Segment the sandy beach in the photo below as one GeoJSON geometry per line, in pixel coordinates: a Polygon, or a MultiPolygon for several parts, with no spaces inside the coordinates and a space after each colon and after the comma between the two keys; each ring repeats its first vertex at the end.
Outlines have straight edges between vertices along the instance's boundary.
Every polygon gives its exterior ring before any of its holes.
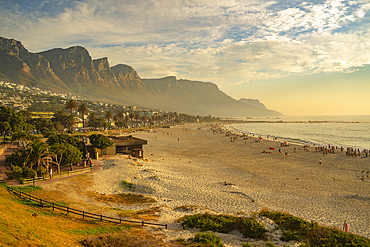
{"type": "MultiPolygon", "coordinates": [[[[161,206],[161,216],[158,221],[171,224],[169,228],[180,230],[180,225],[172,221],[186,214],[208,212],[234,214],[246,214],[259,211],[264,208],[286,212],[310,221],[315,221],[323,225],[341,228],[345,219],[348,223],[349,231],[370,238],[370,180],[361,181],[361,172],[370,170],[370,158],[351,158],[338,150],[334,153],[324,156],[313,147],[308,148],[309,151],[304,151],[303,146],[291,144],[287,147],[279,147],[281,141],[265,140],[256,143],[256,138],[243,139],[238,137],[233,143],[225,133],[213,133],[209,124],[192,124],[160,129],[157,131],[132,133],[136,137],[145,139],[149,142],[144,148],[144,160],[130,159],[123,155],[106,158],[102,170],[93,174],[94,184],[90,189],[101,194],[110,194],[128,192],[144,193],[155,199],[157,203],[153,205],[113,205],[118,208],[136,210],[148,207],[161,206]],[[135,186],[128,188],[122,181],[130,182],[135,186]],[[263,149],[273,153],[262,153],[263,149]],[[321,157],[323,165],[318,165],[321,157]],[[191,206],[186,210],[181,206],[191,206]],[[270,151],[269,146],[276,149],[270,151]]],[[[180,237],[191,237],[192,231],[166,232],[173,239],[180,237]]],[[[239,246],[230,242],[228,246],[239,246]]]]}

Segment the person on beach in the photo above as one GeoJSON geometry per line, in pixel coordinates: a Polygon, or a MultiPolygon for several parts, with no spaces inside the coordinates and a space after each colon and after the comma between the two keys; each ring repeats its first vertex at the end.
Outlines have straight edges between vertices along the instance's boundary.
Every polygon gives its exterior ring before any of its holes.
{"type": "Polygon", "coordinates": [[[53,172],[51,166],[49,170],[49,176],[51,180],[52,178],[53,172]]]}
{"type": "Polygon", "coordinates": [[[346,221],[347,220],[344,221],[343,230],[344,232],[348,232],[348,225],[346,221]]]}
{"type": "Polygon", "coordinates": [[[361,179],[363,181],[364,181],[365,175],[364,169],[362,172],[361,179]]]}
{"type": "Polygon", "coordinates": [[[320,157],[319,161],[319,165],[323,164],[322,163],[322,159],[320,157]]]}

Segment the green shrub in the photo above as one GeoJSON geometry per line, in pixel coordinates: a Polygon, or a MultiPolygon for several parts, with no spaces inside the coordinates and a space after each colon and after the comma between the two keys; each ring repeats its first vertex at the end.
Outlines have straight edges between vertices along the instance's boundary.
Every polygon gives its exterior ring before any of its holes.
{"type": "Polygon", "coordinates": [[[282,234],[282,238],[281,236],[280,240],[288,242],[289,241],[300,241],[300,237],[299,236],[296,232],[289,230],[287,231],[283,231],[282,234]]]}
{"type": "Polygon", "coordinates": [[[251,238],[266,239],[266,231],[263,225],[254,218],[237,217],[225,215],[197,214],[196,215],[192,215],[184,216],[182,224],[191,227],[196,227],[202,230],[210,230],[216,232],[227,233],[235,229],[239,230],[243,235],[245,237],[251,238]]]}
{"type": "Polygon", "coordinates": [[[198,214],[196,215],[184,216],[183,225],[186,225],[190,227],[196,227],[201,229],[202,230],[211,230],[216,232],[227,233],[231,230],[232,230],[231,224],[235,221],[235,217],[231,216],[218,215],[204,214],[198,214]]]}
{"type": "Polygon", "coordinates": [[[265,247],[275,247],[277,246],[272,243],[273,242],[268,241],[265,245],[265,247]]]}
{"type": "Polygon", "coordinates": [[[282,240],[286,241],[295,240],[301,241],[308,246],[331,246],[335,247],[339,246],[343,246],[370,247],[370,240],[366,238],[350,233],[344,232],[334,228],[327,227],[323,227],[314,222],[309,222],[299,218],[291,215],[278,212],[271,212],[264,210],[260,212],[260,216],[261,215],[271,219],[277,224],[288,230],[283,232],[282,240]]]}
{"type": "Polygon", "coordinates": [[[204,244],[209,244],[213,247],[221,247],[223,246],[221,238],[216,235],[213,233],[197,233],[193,239],[191,239],[192,242],[204,244]]]}
{"type": "Polygon", "coordinates": [[[37,169],[37,176],[40,177],[46,176],[48,172],[44,170],[39,169],[38,171],[37,169]]]}
{"type": "Polygon", "coordinates": [[[20,178],[22,177],[23,169],[21,167],[17,166],[12,166],[12,170],[7,170],[5,173],[9,180],[11,180],[15,178],[20,178]]]}
{"type": "Polygon", "coordinates": [[[22,168],[18,166],[14,166],[12,170],[14,176],[18,178],[22,177],[23,170],[22,168]]]}
{"type": "Polygon", "coordinates": [[[135,188],[135,184],[132,183],[124,180],[122,180],[121,183],[121,187],[125,188],[128,189],[126,188],[130,189],[134,189],[135,188]]]}
{"type": "Polygon", "coordinates": [[[239,218],[237,222],[237,224],[239,224],[241,225],[241,229],[240,230],[244,237],[249,238],[258,238],[260,239],[265,237],[265,232],[267,232],[263,225],[254,218],[239,218]]]}
{"type": "Polygon", "coordinates": [[[245,243],[241,246],[244,247],[255,247],[258,245],[255,244],[245,243]]]}
{"type": "Polygon", "coordinates": [[[25,178],[32,178],[37,176],[37,172],[34,170],[28,167],[24,167],[26,168],[23,168],[22,176],[25,178]]]}

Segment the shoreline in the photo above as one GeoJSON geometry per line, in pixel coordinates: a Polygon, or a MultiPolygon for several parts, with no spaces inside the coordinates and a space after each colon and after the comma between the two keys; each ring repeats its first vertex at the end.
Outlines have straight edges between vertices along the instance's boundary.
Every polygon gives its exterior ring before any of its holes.
{"type": "MultiPolygon", "coordinates": [[[[274,122],[265,121],[261,122],[231,123],[226,125],[229,131],[242,133],[250,135],[255,135],[270,138],[277,138],[282,141],[293,142],[300,144],[307,145],[311,145],[319,147],[323,147],[334,146],[338,148],[342,148],[347,149],[347,148],[354,149],[359,149],[362,153],[365,149],[368,153],[370,150],[367,146],[366,148],[361,144],[347,145],[349,144],[333,144],[333,142],[327,141],[322,141],[308,140],[311,138],[305,139],[301,139],[293,137],[285,137],[279,136],[272,134],[260,133],[252,132],[247,130],[239,129],[237,125],[241,125],[245,124],[245,125],[258,123],[289,124],[291,123],[296,124],[304,124],[327,123],[339,123],[356,124],[352,122],[332,122],[328,121],[316,122],[312,121],[292,122],[288,121],[284,122],[274,122]]],[[[367,123],[366,121],[361,123],[367,123]]],[[[361,122],[356,122],[359,123],[361,122]]]]}

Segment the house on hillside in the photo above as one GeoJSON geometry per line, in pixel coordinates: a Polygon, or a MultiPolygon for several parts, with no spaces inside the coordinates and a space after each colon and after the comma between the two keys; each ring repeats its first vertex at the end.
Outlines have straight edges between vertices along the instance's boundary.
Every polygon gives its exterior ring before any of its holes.
{"type": "Polygon", "coordinates": [[[94,149],[91,145],[87,145],[87,149],[90,154],[90,158],[97,159],[97,153],[99,158],[103,155],[110,155],[125,154],[130,155],[134,157],[142,159],[143,157],[143,145],[147,145],[147,141],[143,139],[136,138],[130,135],[131,136],[109,136],[110,140],[113,142],[113,146],[102,150],[96,149],[94,149]]]}

